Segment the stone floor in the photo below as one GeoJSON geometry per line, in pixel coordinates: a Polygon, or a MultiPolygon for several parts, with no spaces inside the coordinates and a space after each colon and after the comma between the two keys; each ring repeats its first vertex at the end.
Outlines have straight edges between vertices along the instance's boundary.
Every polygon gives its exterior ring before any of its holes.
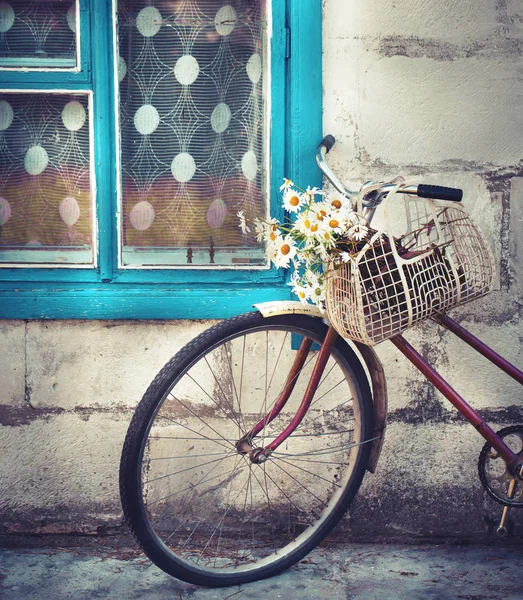
{"type": "Polygon", "coordinates": [[[239,587],[208,589],[186,584],[163,573],[135,550],[104,546],[74,548],[0,549],[0,599],[5,600],[86,600],[97,599],[184,600],[272,599],[301,600],[325,598],[331,600],[444,600],[448,599],[479,600],[523,600],[523,545],[501,546],[497,544],[480,546],[371,544],[354,545],[319,548],[297,565],[279,576],[239,587]]]}

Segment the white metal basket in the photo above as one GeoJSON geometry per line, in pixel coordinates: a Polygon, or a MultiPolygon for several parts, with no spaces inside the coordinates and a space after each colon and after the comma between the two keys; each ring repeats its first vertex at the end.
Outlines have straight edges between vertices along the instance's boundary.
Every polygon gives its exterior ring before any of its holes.
{"type": "Polygon", "coordinates": [[[492,254],[482,233],[461,206],[454,203],[421,199],[411,196],[404,196],[404,219],[407,233],[396,237],[391,232],[391,206],[398,207],[397,196],[393,194],[397,200],[392,204],[390,195],[385,202],[385,231],[377,232],[363,248],[349,258],[348,263],[329,265],[326,306],[329,318],[336,330],[344,337],[372,345],[398,334],[435,313],[484,295],[492,289],[494,265],[492,254]]]}

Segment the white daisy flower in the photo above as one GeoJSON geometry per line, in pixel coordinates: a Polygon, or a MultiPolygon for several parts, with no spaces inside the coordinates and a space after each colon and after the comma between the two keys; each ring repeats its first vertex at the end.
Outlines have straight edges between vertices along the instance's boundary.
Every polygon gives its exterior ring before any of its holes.
{"type": "Polygon", "coordinates": [[[256,238],[258,242],[263,242],[266,238],[268,235],[268,226],[265,222],[257,220],[254,225],[255,228],[256,238]]]}
{"type": "Polygon", "coordinates": [[[317,305],[321,308],[322,303],[325,299],[326,293],[326,282],[324,277],[316,274],[309,271],[306,275],[306,279],[308,284],[308,291],[310,299],[317,305]]]}
{"type": "Polygon", "coordinates": [[[342,262],[347,263],[350,261],[351,257],[349,253],[345,251],[342,251],[339,256],[342,261],[342,262]]]}
{"type": "Polygon", "coordinates": [[[305,192],[306,197],[310,200],[314,199],[315,195],[319,195],[324,196],[327,194],[324,191],[316,187],[310,188],[310,186],[308,186],[306,191],[305,192]]]}
{"type": "Polygon", "coordinates": [[[315,237],[323,248],[319,248],[321,257],[324,261],[328,259],[328,252],[326,252],[326,248],[333,248],[336,243],[335,237],[333,231],[328,229],[328,227],[324,226],[318,232],[315,237]],[[325,249],[325,252],[321,251],[325,249]]]}
{"type": "Polygon", "coordinates": [[[302,304],[307,304],[309,296],[309,288],[305,285],[303,283],[298,277],[297,273],[294,273],[288,285],[292,286],[292,291],[298,298],[302,304]]]}
{"type": "Polygon", "coordinates": [[[322,221],[328,216],[330,209],[326,203],[322,202],[318,202],[313,205],[310,212],[313,217],[318,221],[322,221]]]}
{"type": "Polygon", "coordinates": [[[348,236],[352,239],[356,241],[360,241],[364,239],[368,234],[369,230],[365,225],[361,224],[356,224],[349,228],[348,232],[348,236]]]}
{"type": "Polygon", "coordinates": [[[274,249],[273,262],[278,267],[288,268],[291,261],[294,257],[297,251],[296,244],[293,238],[289,234],[284,237],[279,237],[274,244],[274,249]]]}
{"type": "Polygon", "coordinates": [[[295,185],[294,184],[290,179],[283,178],[284,183],[280,186],[280,191],[284,191],[283,190],[291,187],[295,185]]]}
{"type": "Polygon", "coordinates": [[[287,187],[284,192],[283,197],[283,203],[284,209],[288,212],[298,212],[301,207],[304,203],[304,196],[291,187],[287,187]]]}
{"type": "Polygon", "coordinates": [[[237,218],[238,217],[240,221],[239,226],[243,233],[245,234],[250,232],[250,229],[247,224],[243,211],[239,211],[237,214],[237,218]]]}
{"type": "Polygon", "coordinates": [[[314,214],[310,212],[305,212],[300,215],[294,224],[294,228],[307,237],[315,236],[313,235],[318,232],[320,225],[316,220],[314,214]]]}
{"type": "Polygon", "coordinates": [[[348,197],[342,194],[335,192],[330,192],[326,198],[326,202],[332,210],[338,210],[338,211],[343,209],[352,211],[352,204],[348,197]]]}
{"type": "Polygon", "coordinates": [[[344,220],[341,215],[335,214],[330,214],[324,219],[323,223],[325,228],[328,228],[329,231],[333,233],[342,233],[344,229],[344,224],[345,226],[344,220]]]}

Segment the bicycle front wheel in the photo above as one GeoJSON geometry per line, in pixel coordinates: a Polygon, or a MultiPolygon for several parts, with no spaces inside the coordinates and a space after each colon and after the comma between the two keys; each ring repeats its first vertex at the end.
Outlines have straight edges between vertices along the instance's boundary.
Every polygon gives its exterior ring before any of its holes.
{"type": "MultiPolygon", "coordinates": [[[[191,583],[210,586],[235,585],[274,575],[297,562],[323,540],[343,515],[359,487],[368,463],[372,430],[372,401],[367,378],[358,358],[341,338],[337,341],[306,416],[291,436],[264,462],[258,465],[237,448],[237,443],[272,411],[293,363],[300,336],[309,338],[321,346],[327,330],[322,320],[296,314],[264,318],[258,313],[250,313],[221,322],[194,339],[163,368],[143,397],[130,424],[121,459],[120,478],[122,505],[131,530],[150,559],[169,574],[191,583]]],[[[318,352],[314,344],[302,368],[290,397],[275,419],[263,427],[250,443],[255,447],[263,447],[281,433],[297,411],[318,352]]]]}

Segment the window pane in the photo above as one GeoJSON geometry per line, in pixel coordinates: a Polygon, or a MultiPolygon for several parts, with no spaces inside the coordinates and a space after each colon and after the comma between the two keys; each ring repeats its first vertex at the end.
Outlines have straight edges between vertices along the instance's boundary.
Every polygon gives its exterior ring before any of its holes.
{"type": "Polygon", "coordinates": [[[124,265],[265,265],[263,246],[239,231],[236,213],[242,209],[248,218],[265,214],[267,145],[265,104],[266,86],[267,25],[265,3],[261,0],[164,0],[151,4],[145,0],[119,0],[119,50],[122,213],[122,261],[124,265]]]}
{"type": "Polygon", "coordinates": [[[92,235],[92,199],[90,169],[90,145],[89,106],[87,94],[15,93],[0,93],[0,263],[23,263],[84,264],[93,262],[92,235]]]}
{"type": "Polygon", "coordinates": [[[9,67],[34,67],[38,68],[51,67],[71,68],[76,66],[76,37],[77,25],[75,0],[11,0],[7,2],[0,2],[0,66],[9,67]]]}

